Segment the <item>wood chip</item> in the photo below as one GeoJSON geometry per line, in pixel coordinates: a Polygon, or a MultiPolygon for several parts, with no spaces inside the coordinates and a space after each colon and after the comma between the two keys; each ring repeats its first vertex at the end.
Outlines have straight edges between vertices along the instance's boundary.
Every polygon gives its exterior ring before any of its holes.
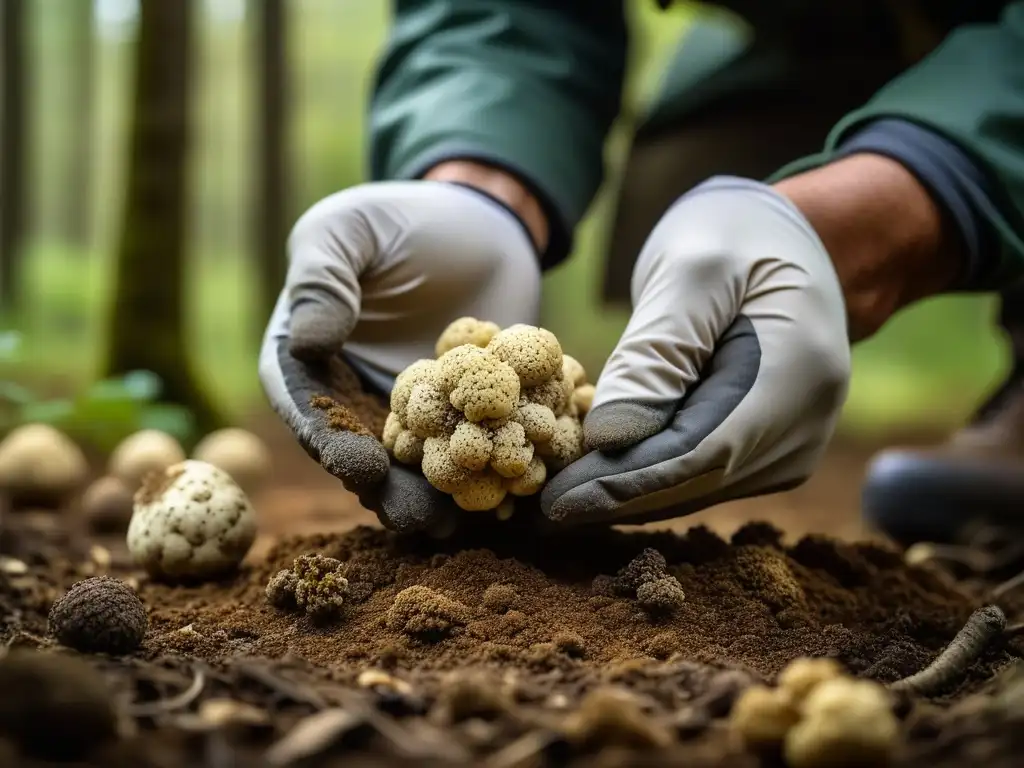
{"type": "Polygon", "coordinates": [[[23,575],[28,573],[28,566],[22,561],[12,557],[4,556],[0,556],[0,571],[9,575],[23,575]]]}
{"type": "Polygon", "coordinates": [[[335,744],[346,734],[366,723],[365,718],[358,714],[339,708],[328,708],[320,711],[301,720],[283,737],[271,746],[265,754],[264,759],[269,765],[280,766],[289,765],[325,751],[335,744]]]}

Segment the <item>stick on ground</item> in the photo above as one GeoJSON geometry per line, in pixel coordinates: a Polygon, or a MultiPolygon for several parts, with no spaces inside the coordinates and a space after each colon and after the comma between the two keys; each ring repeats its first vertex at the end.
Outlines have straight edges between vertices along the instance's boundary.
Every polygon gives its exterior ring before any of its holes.
{"type": "Polygon", "coordinates": [[[1006,625],[1005,613],[998,606],[988,605],[975,611],[964,626],[951,642],[932,663],[917,673],[891,684],[890,689],[894,691],[909,691],[925,696],[934,695],[965,675],[968,667],[982,655],[993,639],[1002,633],[1006,625]]]}

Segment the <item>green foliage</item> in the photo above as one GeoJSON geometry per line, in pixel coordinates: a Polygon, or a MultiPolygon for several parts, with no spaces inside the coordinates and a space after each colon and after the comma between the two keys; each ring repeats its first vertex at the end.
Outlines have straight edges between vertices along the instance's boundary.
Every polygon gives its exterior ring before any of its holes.
{"type": "MultiPolygon", "coordinates": [[[[191,414],[180,406],[159,402],[162,382],[150,371],[132,371],[121,376],[96,381],[72,398],[49,398],[39,395],[30,388],[13,381],[0,381],[0,433],[5,433],[17,426],[28,423],[45,423],[61,430],[74,439],[91,444],[102,451],[109,451],[125,436],[142,429],[157,429],[168,433],[183,441],[189,440],[196,430],[191,414]]],[[[0,363],[17,364],[22,346],[19,334],[13,332],[0,333],[0,363]]]]}

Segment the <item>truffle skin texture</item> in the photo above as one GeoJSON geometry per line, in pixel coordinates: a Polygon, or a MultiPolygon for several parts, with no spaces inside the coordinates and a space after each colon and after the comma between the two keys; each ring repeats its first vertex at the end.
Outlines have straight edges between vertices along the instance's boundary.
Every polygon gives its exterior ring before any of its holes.
{"type": "Polygon", "coordinates": [[[790,699],[780,689],[772,689],[765,686],[752,686],[741,693],[733,706],[730,716],[730,726],[741,738],[748,747],[758,751],[774,749],[782,744],[788,732],[800,720],[800,715],[790,699]]]}
{"type": "Polygon", "coordinates": [[[234,570],[245,556],[256,537],[256,519],[252,506],[241,488],[223,471],[207,463],[188,460],[166,469],[162,475],[152,475],[136,495],[134,512],[127,534],[128,547],[134,559],[156,578],[198,580],[218,577],[234,570]]]}
{"type": "Polygon", "coordinates": [[[547,478],[547,467],[539,456],[534,456],[524,473],[518,477],[506,481],[506,488],[513,496],[530,496],[541,490],[547,478]]]}
{"type": "Polygon", "coordinates": [[[458,420],[459,416],[442,392],[433,384],[421,381],[413,386],[406,408],[405,426],[417,436],[423,439],[444,434],[450,434],[458,420]]]}
{"type": "Polygon", "coordinates": [[[436,377],[433,382],[448,397],[457,386],[463,375],[476,366],[480,365],[480,361],[491,357],[484,349],[469,344],[465,344],[450,350],[436,360],[436,377]]]}
{"type": "Polygon", "coordinates": [[[584,384],[575,388],[572,398],[572,405],[576,408],[578,415],[582,418],[591,410],[596,390],[593,384],[584,384]]]}
{"type": "Polygon", "coordinates": [[[261,439],[247,430],[232,427],[214,431],[205,436],[196,446],[192,455],[193,459],[206,462],[227,472],[244,491],[251,493],[263,486],[271,470],[271,459],[269,451],[261,439]]]}
{"type": "Polygon", "coordinates": [[[97,534],[114,533],[123,533],[127,528],[132,515],[133,503],[133,494],[121,480],[113,476],[106,476],[98,479],[88,487],[82,497],[81,508],[90,530],[97,534]]]}
{"type": "Polygon", "coordinates": [[[456,428],[450,439],[449,448],[452,461],[465,469],[476,471],[484,469],[490,459],[494,445],[491,432],[483,427],[472,422],[462,421],[456,428]]]}
{"type": "Polygon", "coordinates": [[[660,579],[667,575],[667,562],[664,556],[657,550],[653,548],[646,548],[618,572],[615,582],[616,591],[625,594],[634,594],[640,586],[660,579]]]}
{"type": "Polygon", "coordinates": [[[390,397],[390,410],[396,414],[399,420],[404,423],[406,416],[406,409],[415,384],[423,382],[430,383],[434,381],[437,375],[438,369],[436,361],[428,359],[420,359],[411,364],[397,376],[390,397]]]}
{"type": "Polygon", "coordinates": [[[136,650],[144,639],[148,624],[146,608],[134,590],[122,581],[108,576],[97,576],[76,583],[51,608],[48,619],[50,632],[61,644],[85,653],[127,654],[136,650]]]}
{"type": "Polygon", "coordinates": [[[471,472],[455,463],[450,454],[448,440],[443,438],[428,438],[424,442],[424,450],[421,468],[424,475],[430,484],[444,493],[452,494],[470,480],[471,472]]]}
{"type": "Polygon", "coordinates": [[[457,488],[452,494],[453,499],[460,508],[469,511],[486,511],[494,509],[499,506],[506,496],[506,490],[501,476],[489,469],[482,472],[471,474],[469,479],[457,488]]]}
{"type": "Polygon", "coordinates": [[[539,446],[539,450],[546,459],[550,468],[559,470],[583,456],[583,432],[581,424],[577,419],[567,415],[563,415],[557,418],[555,433],[550,441],[539,446]]]}
{"type": "Polygon", "coordinates": [[[61,432],[46,424],[26,424],[12,430],[0,443],[0,490],[5,491],[15,500],[23,498],[27,501],[35,503],[58,504],[85,483],[88,472],[87,461],[78,446],[61,432]]]}
{"type": "MultiPolygon", "coordinates": [[[[16,744],[22,756],[29,756],[43,761],[84,763],[95,749],[117,738],[118,720],[110,694],[100,673],[84,660],[67,654],[14,649],[0,661],[0,740],[16,744]]],[[[18,760],[15,765],[28,761],[18,760]]]]}
{"type": "Polygon", "coordinates": [[[504,418],[510,416],[518,402],[520,394],[520,384],[519,379],[512,367],[496,358],[485,353],[467,366],[449,396],[451,404],[461,411],[470,421],[478,422],[484,419],[504,418]]]}
{"type": "Polygon", "coordinates": [[[636,596],[639,603],[643,609],[652,614],[669,614],[679,609],[685,603],[685,594],[676,577],[668,576],[642,584],[637,590],[636,596]]]}
{"type": "Polygon", "coordinates": [[[899,724],[892,710],[885,690],[875,682],[847,678],[837,678],[820,683],[810,692],[801,707],[802,719],[785,735],[784,754],[790,768],[855,768],[866,765],[884,765],[888,763],[899,734],[899,724]]]}
{"type": "Polygon", "coordinates": [[[109,473],[120,478],[134,493],[148,473],[164,471],[167,467],[184,461],[186,457],[183,449],[174,437],[158,430],[142,430],[124,439],[112,452],[108,464],[109,473]]]}
{"type": "Polygon", "coordinates": [[[342,574],[344,565],[336,559],[317,554],[301,556],[294,561],[293,571],[297,577],[294,596],[297,607],[302,608],[314,621],[325,621],[335,617],[339,614],[348,591],[348,581],[342,574]]]}
{"type": "Polygon", "coordinates": [[[523,426],[515,422],[509,423],[495,431],[493,441],[493,451],[490,458],[490,464],[494,471],[505,478],[512,478],[524,475],[534,455],[534,445],[527,438],[523,426]]]}
{"type": "Polygon", "coordinates": [[[424,441],[410,430],[404,430],[397,437],[392,448],[392,452],[396,459],[406,464],[418,465],[422,462],[424,441]]]}
{"type": "Polygon", "coordinates": [[[406,428],[396,413],[390,411],[384,423],[382,438],[382,445],[389,451],[393,450],[397,438],[406,428]]]}
{"type": "Polygon", "coordinates": [[[414,585],[399,592],[386,616],[386,626],[392,630],[423,638],[446,635],[459,626],[466,624],[470,618],[470,610],[463,604],[422,585],[414,585]]]}
{"type": "Polygon", "coordinates": [[[545,406],[551,410],[556,417],[563,415],[567,405],[567,394],[562,377],[560,375],[538,385],[527,388],[522,392],[529,402],[545,406]]]}
{"type": "Polygon", "coordinates": [[[542,383],[551,378],[562,367],[562,352],[561,347],[555,335],[546,329],[522,324],[518,324],[501,331],[493,337],[487,347],[488,352],[509,365],[514,369],[523,387],[531,387],[542,383]]]}
{"type": "Polygon", "coordinates": [[[573,357],[568,355],[563,355],[562,360],[562,369],[564,378],[573,389],[577,388],[585,384],[587,380],[585,368],[580,362],[573,357]]]}
{"type": "Polygon", "coordinates": [[[544,405],[531,402],[522,396],[519,403],[512,415],[512,420],[522,425],[527,437],[531,442],[538,443],[547,442],[553,437],[556,426],[556,418],[552,410],[544,405]]]}
{"type": "Polygon", "coordinates": [[[269,580],[265,592],[266,598],[269,604],[282,611],[295,611],[298,607],[295,597],[295,592],[298,581],[298,575],[290,568],[281,570],[269,580]]]}
{"type": "Polygon", "coordinates": [[[440,357],[447,352],[456,347],[468,344],[479,347],[485,347],[500,330],[499,326],[493,322],[480,320],[472,317],[462,317],[450,323],[437,340],[435,348],[435,356],[440,357]]]}

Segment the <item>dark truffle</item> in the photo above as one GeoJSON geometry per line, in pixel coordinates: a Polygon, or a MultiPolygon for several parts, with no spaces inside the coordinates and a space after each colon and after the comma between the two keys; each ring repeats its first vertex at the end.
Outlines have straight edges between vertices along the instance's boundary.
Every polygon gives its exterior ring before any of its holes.
{"type": "Polygon", "coordinates": [[[97,576],[73,584],[66,594],[54,603],[49,614],[49,630],[60,643],[85,653],[103,653],[118,655],[130,653],[137,649],[143,641],[148,625],[146,608],[134,590],[122,581],[108,576],[97,576]]]}
{"type": "Polygon", "coordinates": [[[667,562],[664,556],[654,548],[646,548],[618,573],[615,580],[614,588],[617,593],[629,596],[634,595],[641,585],[660,579],[666,575],[667,562]]]}
{"type": "Polygon", "coordinates": [[[98,672],[83,660],[56,653],[14,650],[0,661],[0,736],[9,740],[25,756],[47,761],[83,761],[97,748],[117,738],[117,717],[104,681],[98,672]]]}
{"type": "Polygon", "coordinates": [[[685,603],[685,594],[680,583],[675,577],[667,576],[662,578],[642,584],[637,590],[636,597],[642,608],[650,614],[659,615],[671,613],[679,609],[685,603]]]}

